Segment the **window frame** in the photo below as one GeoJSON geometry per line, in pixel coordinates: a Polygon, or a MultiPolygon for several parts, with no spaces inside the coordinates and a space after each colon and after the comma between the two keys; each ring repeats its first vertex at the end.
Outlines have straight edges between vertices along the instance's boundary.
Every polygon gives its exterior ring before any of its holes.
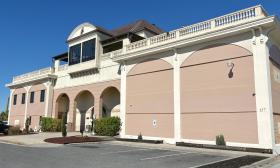
{"type": "Polygon", "coordinates": [[[85,61],[95,60],[96,56],[96,38],[93,38],[82,42],[81,45],[81,62],[87,62],[85,61]],[[85,43],[94,44],[92,45],[93,49],[92,54],[94,55],[88,56],[84,55],[84,51],[87,49],[85,47],[84,49],[85,43]],[[93,41],[92,42],[92,43],[89,42],[93,41]]]}
{"type": "Polygon", "coordinates": [[[81,63],[82,51],[82,47],[81,43],[77,43],[79,44],[76,44],[72,46],[69,47],[69,56],[68,63],[69,65],[73,65],[81,63]],[[71,56],[72,54],[71,55],[72,51],[70,50],[76,47],[79,47],[80,53],[79,54],[79,58],[74,61],[73,62],[71,58],[74,58],[71,56]]]}
{"type": "Polygon", "coordinates": [[[17,95],[16,93],[13,97],[13,105],[16,105],[17,103],[17,95]]]}
{"type": "Polygon", "coordinates": [[[25,104],[26,102],[26,93],[22,93],[21,104],[25,104]]]}
{"type": "Polygon", "coordinates": [[[33,91],[31,92],[30,93],[30,103],[34,103],[35,97],[35,92],[33,91]]]}
{"type": "Polygon", "coordinates": [[[45,102],[45,91],[47,90],[41,90],[40,93],[40,102],[45,102]]]}

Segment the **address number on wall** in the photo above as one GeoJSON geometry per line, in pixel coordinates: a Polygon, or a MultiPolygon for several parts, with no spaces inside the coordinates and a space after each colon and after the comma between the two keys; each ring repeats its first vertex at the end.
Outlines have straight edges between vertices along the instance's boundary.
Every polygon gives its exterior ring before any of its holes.
{"type": "Polygon", "coordinates": [[[258,110],[261,112],[265,112],[267,110],[265,109],[267,108],[263,107],[258,110]]]}

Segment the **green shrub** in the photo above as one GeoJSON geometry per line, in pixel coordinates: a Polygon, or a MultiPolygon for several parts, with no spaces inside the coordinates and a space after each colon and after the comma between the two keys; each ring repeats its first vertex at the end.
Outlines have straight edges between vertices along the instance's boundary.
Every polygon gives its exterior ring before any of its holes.
{"type": "Polygon", "coordinates": [[[67,136],[67,130],[66,126],[67,122],[67,113],[64,113],[62,119],[62,124],[61,122],[62,126],[61,124],[62,130],[62,136],[65,137],[67,136]]]}
{"type": "Polygon", "coordinates": [[[120,130],[121,126],[121,121],[119,117],[107,117],[105,118],[97,119],[95,122],[94,128],[94,132],[98,135],[105,136],[113,136],[117,135],[120,130]]]}
{"type": "Polygon", "coordinates": [[[225,140],[223,135],[220,135],[216,136],[216,145],[218,145],[225,146],[226,144],[225,140]]]}
{"type": "Polygon", "coordinates": [[[8,135],[18,135],[22,133],[22,131],[21,131],[19,126],[14,126],[16,127],[11,126],[10,128],[9,126],[8,135]]]}
{"type": "Polygon", "coordinates": [[[60,132],[61,130],[61,126],[62,122],[61,119],[57,119],[48,117],[42,117],[41,124],[41,130],[44,132],[60,132]]]}

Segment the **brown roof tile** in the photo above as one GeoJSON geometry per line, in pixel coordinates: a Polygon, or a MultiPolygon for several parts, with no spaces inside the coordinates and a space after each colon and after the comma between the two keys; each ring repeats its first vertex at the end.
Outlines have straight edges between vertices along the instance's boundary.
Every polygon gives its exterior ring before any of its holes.
{"type": "Polygon", "coordinates": [[[160,34],[165,32],[164,31],[155,25],[148,22],[149,21],[143,20],[139,20],[135,22],[129,24],[116,29],[110,31],[112,34],[116,36],[128,33],[135,33],[140,31],[146,29],[156,34],[160,34]]]}

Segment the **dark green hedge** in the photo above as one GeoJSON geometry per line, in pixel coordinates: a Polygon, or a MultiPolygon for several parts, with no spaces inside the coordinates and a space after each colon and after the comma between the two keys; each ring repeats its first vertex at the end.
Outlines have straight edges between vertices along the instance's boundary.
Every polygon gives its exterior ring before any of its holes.
{"type": "Polygon", "coordinates": [[[61,119],[57,119],[48,117],[42,117],[41,122],[41,130],[44,132],[60,132],[61,130],[61,126],[62,122],[61,119]]]}
{"type": "Polygon", "coordinates": [[[97,119],[95,122],[94,128],[94,132],[98,135],[105,136],[113,136],[117,135],[120,130],[121,126],[121,121],[119,117],[107,117],[105,118],[97,119]]]}

